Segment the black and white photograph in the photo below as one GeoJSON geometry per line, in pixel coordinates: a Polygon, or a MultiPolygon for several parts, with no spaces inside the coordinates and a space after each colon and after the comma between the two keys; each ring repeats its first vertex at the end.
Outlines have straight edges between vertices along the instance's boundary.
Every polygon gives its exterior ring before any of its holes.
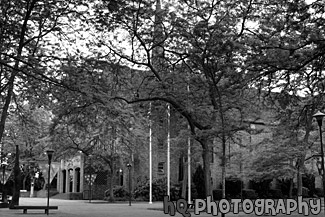
{"type": "Polygon", "coordinates": [[[223,217],[266,216],[292,217],[313,216],[325,216],[325,154],[325,0],[0,0],[0,217],[28,216],[81,217],[169,217],[219,216],[223,217]]]}

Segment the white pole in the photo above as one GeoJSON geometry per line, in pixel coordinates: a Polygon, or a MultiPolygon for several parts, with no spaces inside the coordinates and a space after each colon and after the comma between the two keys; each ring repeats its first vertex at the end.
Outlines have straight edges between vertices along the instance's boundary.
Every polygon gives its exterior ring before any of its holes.
{"type": "Polygon", "coordinates": [[[191,202],[191,139],[192,138],[188,137],[188,157],[187,155],[188,159],[187,161],[188,165],[188,204],[192,203],[191,202]]]}
{"type": "Polygon", "coordinates": [[[167,104],[167,132],[168,130],[167,137],[167,195],[170,196],[170,106],[171,105],[167,104]]]}
{"type": "Polygon", "coordinates": [[[0,163],[2,163],[2,157],[3,159],[2,154],[2,143],[0,141],[0,163]]]}
{"type": "Polygon", "coordinates": [[[151,103],[150,101],[149,108],[149,204],[152,204],[152,131],[151,126],[152,128],[151,119],[151,103]]]}
{"type": "MultiPolygon", "coordinates": [[[[191,139],[189,135],[188,138],[188,157],[187,155],[188,159],[187,161],[188,165],[188,204],[192,203],[191,202],[191,139]]],[[[187,86],[187,90],[188,92],[190,91],[189,84],[189,82],[187,86]]],[[[190,126],[188,125],[189,133],[190,131],[190,126]]]]}

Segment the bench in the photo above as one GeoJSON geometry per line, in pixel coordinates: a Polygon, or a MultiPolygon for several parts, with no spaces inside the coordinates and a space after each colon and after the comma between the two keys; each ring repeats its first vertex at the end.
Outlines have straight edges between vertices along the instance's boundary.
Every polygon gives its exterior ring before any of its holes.
{"type": "Polygon", "coordinates": [[[58,207],[59,206],[48,206],[50,207],[44,206],[28,206],[30,205],[20,206],[16,205],[12,208],[9,209],[22,209],[24,214],[26,214],[28,209],[43,209],[45,210],[45,214],[47,214],[49,209],[56,209],[57,211],[58,207]]]}

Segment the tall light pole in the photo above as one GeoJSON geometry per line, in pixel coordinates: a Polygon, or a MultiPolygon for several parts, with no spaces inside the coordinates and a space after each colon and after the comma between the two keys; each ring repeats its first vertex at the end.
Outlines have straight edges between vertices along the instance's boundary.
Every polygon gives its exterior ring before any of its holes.
{"type": "Polygon", "coordinates": [[[92,155],[87,156],[89,157],[89,169],[90,167],[89,171],[90,173],[89,180],[89,203],[91,203],[92,195],[92,188],[91,190],[92,186],[92,155]]]}
{"type": "Polygon", "coordinates": [[[152,106],[150,101],[149,108],[149,204],[152,204],[152,127],[151,116],[151,112],[152,106]]]}
{"type": "Polygon", "coordinates": [[[131,169],[132,165],[128,163],[127,166],[129,173],[129,206],[131,206],[131,169]]]}
{"type": "Polygon", "coordinates": [[[312,116],[315,118],[316,118],[319,128],[320,137],[321,151],[321,162],[323,185],[323,192],[324,204],[325,202],[325,177],[324,160],[324,153],[323,149],[322,132],[322,124],[323,118],[325,115],[325,114],[319,111],[317,113],[312,116]]]}
{"type": "Polygon", "coordinates": [[[30,171],[31,177],[31,182],[30,193],[30,197],[34,197],[34,190],[35,174],[35,161],[30,161],[29,164],[30,164],[30,168],[31,172],[30,171]]]}
{"type": "Polygon", "coordinates": [[[187,162],[188,163],[187,165],[188,169],[187,167],[188,176],[187,174],[188,180],[187,180],[188,182],[188,204],[191,204],[192,203],[191,196],[191,139],[189,135],[188,137],[188,148],[187,159],[188,157],[187,162]]]}
{"type": "Polygon", "coordinates": [[[170,198],[170,104],[167,104],[167,194],[170,198]]]}
{"type": "MultiPolygon", "coordinates": [[[[191,196],[191,138],[192,137],[188,136],[188,148],[187,152],[188,172],[188,204],[190,204],[192,203],[191,196]]],[[[189,107],[189,98],[190,88],[190,84],[189,75],[187,78],[187,102],[188,100],[187,104],[189,107]]],[[[188,123],[188,131],[191,132],[190,126],[188,123]]]]}
{"type": "Polygon", "coordinates": [[[50,189],[50,174],[51,164],[52,158],[54,151],[55,150],[49,149],[47,150],[46,151],[46,152],[48,156],[48,183],[46,184],[48,184],[47,188],[48,186],[47,202],[47,208],[46,212],[48,216],[49,214],[49,205],[50,189]]]}

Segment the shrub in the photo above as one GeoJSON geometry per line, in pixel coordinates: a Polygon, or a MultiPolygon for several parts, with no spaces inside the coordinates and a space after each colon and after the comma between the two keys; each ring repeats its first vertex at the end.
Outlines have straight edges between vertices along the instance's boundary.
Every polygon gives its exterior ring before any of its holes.
{"type": "Polygon", "coordinates": [[[269,196],[268,197],[268,192],[270,188],[270,184],[272,181],[272,179],[268,179],[264,180],[254,180],[251,182],[252,186],[252,190],[253,188],[257,194],[259,198],[268,198],[269,196]]]}
{"type": "Polygon", "coordinates": [[[196,170],[193,176],[193,182],[195,185],[197,194],[197,198],[202,199],[206,198],[205,197],[205,190],[204,177],[204,173],[203,169],[201,165],[199,165],[196,169],[196,170]]]}
{"type": "Polygon", "coordinates": [[[243,196],[243,198],[246,199],[257,199],[258,197],[258,196],[255,191],[256,190],[250,189],[244,189],[242,190],[243,196]]]}
{"type": "Polygon", "coordinates": [[[115,186],[113,189],[114,198],[115,197],[121,198],[128,197],[129,197],[129,193],[128,190],[126,190],[124,186],[115,186]]]}
{"type": "Polygon", "coordinates": [[[302,182],[303,186],[304,187],[308,189],[308,195],[305,195],[303,191],[303,197],[312,197],[315,193],[315,176],[312,174],[303,174],[302,178],[302,182]]]}
{"type": "Polygon", "coordinates": [[[271,199],[280,199],[284,197],[281,190],[279,189],[270,189],[268,193],[267,197],[271,199]]]}
{"type": "MultiPolygon", "coordinates": [[[[129,192],[126,190],[124,186],[114,186],[113,191],[114,198],[117,199],[122,200],[120,199],[125,200],[129,197],[129,192]]],[[[109,189],[105,191],[105,198],[110,198],[110,189],[109,189]]]]}
{"type": "MultiPolygon", "coordinates": [[[[302,196],[305,197],[309,197],[309,189],[305,187],[302,187],[302,196]]],[[[298,191],[297,188],[294,188],[293,191],[293,195],[296,196],[298,195],[298,191]]]]}
{"type": "Polygon", "coordinates": [[[302,196],[306,198],[307,197],[309,197],[309,189],[305,187],[302,187],[302,196]]]}
{"type": "MultiPolygon", "coordinates": [[[[250,189],[244,189],[242,190],[243,198],[244,199],[254,199],[258,198],[258,196],[255,191],[256,190],[250,189]]],[[[222,198],[222,189],[216,189],[214,190],[213,191],[213,199],[216,200],[221,200],[222,198]]],[[[240,198],[240,194],[235,196],[238,198],[240,198]]],[[[234,198],[236,197],[228,197],[230,198],[226,198],[229,199],[234,198]]]]}
{"type": "Polygon", "coordinates": [[[230,179],[226,179],[226,197],[230,199],[233,198],[240,198],[241,192],[243,186],[243,182],[239,179],[234,178],[230,179]]]}
{"type": "Polygon", "coordinates": [[[319,188],[315,188],[315,195],[317,195],[319,197],[323,197],[323,189],[319,188]]]}
{"type": "Polygon", "coordinates": [[[181,191],[181,187],[178,185],[172,185],[170,189],[170,200],[174,201],[180,199],[181,191]]]}
{"type": "MultiPolygon", "coordinates": [[[[152,185],[152,200],[155,201],[162,201],[164,196],[167,194],[166,189],[166,178],[163,178],[159,179],[153,180],[152,185]]],[[[134,191],[134,198],[144,200],[149,200],[149,180],[146,180],[136,187],[134,191]]]]}
{"type": "Polygon", "coordinates": [[[212,194],[213,192],[213,199],[216,200],[221,200],[222,198],[222,189],[217,189],[213,190],[212,194]]]}

